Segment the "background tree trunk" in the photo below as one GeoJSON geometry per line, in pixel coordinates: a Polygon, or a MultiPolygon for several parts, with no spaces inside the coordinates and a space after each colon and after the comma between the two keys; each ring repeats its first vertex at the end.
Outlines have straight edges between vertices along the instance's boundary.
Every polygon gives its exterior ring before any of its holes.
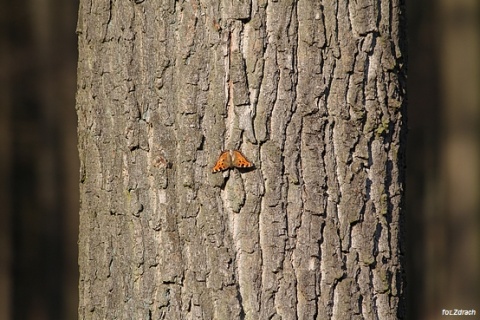
{"type": "Polygon", "coordinates": [[[403,44],[403,3],[395,1],[343,3],[307,1],[175,2],[171,1],[91,2],[81,1],[78,27],[80,47],[77,102],[81,169],[80,252],[80,318],[163,319],[322,319],[367,318],[394,319],[403,317],[402,217],[404,156],[405,62],[403,44]],[[255,170],[236,170],[212,174],[211,169],[222,149],[240,149],[255,165],[255,170]]]}

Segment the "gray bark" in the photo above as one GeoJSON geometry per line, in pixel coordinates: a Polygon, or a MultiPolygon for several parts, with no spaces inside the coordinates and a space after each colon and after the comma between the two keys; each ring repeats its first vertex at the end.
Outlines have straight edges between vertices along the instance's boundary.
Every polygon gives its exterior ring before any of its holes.
{"type": "Polygon", "coordinates": [[[197,1],[91,2],[81,1],[79,20],[79,69],[77,102],[81,167],[80,255],[80,319],[395,319],[402,316],[403,274],[401,243],[403,184],[404,86],[405,68],[402,27],[403,6],[396,1],[342,3],[311,1],[197,1]],[[211,169],[222,149],[240,149],[255,165],[255,170],[233,170],[212,174],[211,169]]]}

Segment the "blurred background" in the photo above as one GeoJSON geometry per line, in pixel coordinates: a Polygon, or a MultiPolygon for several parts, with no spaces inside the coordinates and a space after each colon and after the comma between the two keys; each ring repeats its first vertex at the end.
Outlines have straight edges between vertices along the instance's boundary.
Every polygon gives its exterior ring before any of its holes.
{"type": "Polygon", "coordinates": [[[409,27],[408,125],[409,129],[407,156],[407,262],[409,319],[440,319],[442,309],[476,309],[476,316],[480,318],[480,0],[422,0],[408,2],[407,8],[409,27]]]}
{"type": "MultiPolygon", "coordinates": [[[[45,319],[77,319],[78,291],[77,239],[78,233],[78,166],[75,103],[77,46],[75,33],[78,1],[45,0],[37,1],[18,0],[14,1],[0,0],[0,293],[0,319],[40,320],[45,319]]],[[[480,0],[419,0],[408,3],[409,67],[408,87],[409,111],[409,128],[407,166],[407,238],[406,249],[408,285],[408,319],[440,319],[442,309],[475,309],[480,317],[480,54],[480,0]]]]}
{"type": "Polygon", "coordinates": [[[75,102],[77,46],[75,29],[79,1],[43,0],[0,0],[0,320],[17,319],[77,319],[78,289],[77,241],[78,235],[78,189],[79,165],[77,149],[75,102]]]}

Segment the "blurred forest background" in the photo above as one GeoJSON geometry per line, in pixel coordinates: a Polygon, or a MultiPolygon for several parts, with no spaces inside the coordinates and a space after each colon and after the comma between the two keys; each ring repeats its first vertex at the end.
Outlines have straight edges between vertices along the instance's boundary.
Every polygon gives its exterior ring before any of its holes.
{"type": "MultiPolygon", "coordinates": [[[[78,190],[79,164],[77,150],[75,101],[77,50],[76,25],[78,2],[57,0],[15,1],[0,0],[0,289],[0,319],[40,320],[45,319],[77,319],[78,289],[77,241],[78,231],[78,190]]],[[[475,309],[480,314],[480,69],[480,0],[421,0],[408,2],[409,47],[408,108],[409,117],[407,197],[407,235],[408,319],[438,319],[443,309],[475,309]]]]}

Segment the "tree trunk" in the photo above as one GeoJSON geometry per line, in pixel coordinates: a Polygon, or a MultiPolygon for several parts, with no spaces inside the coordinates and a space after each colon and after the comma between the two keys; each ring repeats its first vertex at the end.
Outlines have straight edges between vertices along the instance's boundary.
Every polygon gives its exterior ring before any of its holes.
{"type": "Polygon", "coordinates": [[[337,3],[312,1],[242,1],[181,2],[167,1],[81,2],[78,29],[80,50],[77,100],[81,170],[80,251],[80,319],[394,319],[403,317],[402,219],[404,155],[405,64],[402,26],[403,4],[399,1],[337,3]],[[240,150],[256,167],[249,169],[232,168],[215,174],[211,170],[223,149],[240,150]]]}

